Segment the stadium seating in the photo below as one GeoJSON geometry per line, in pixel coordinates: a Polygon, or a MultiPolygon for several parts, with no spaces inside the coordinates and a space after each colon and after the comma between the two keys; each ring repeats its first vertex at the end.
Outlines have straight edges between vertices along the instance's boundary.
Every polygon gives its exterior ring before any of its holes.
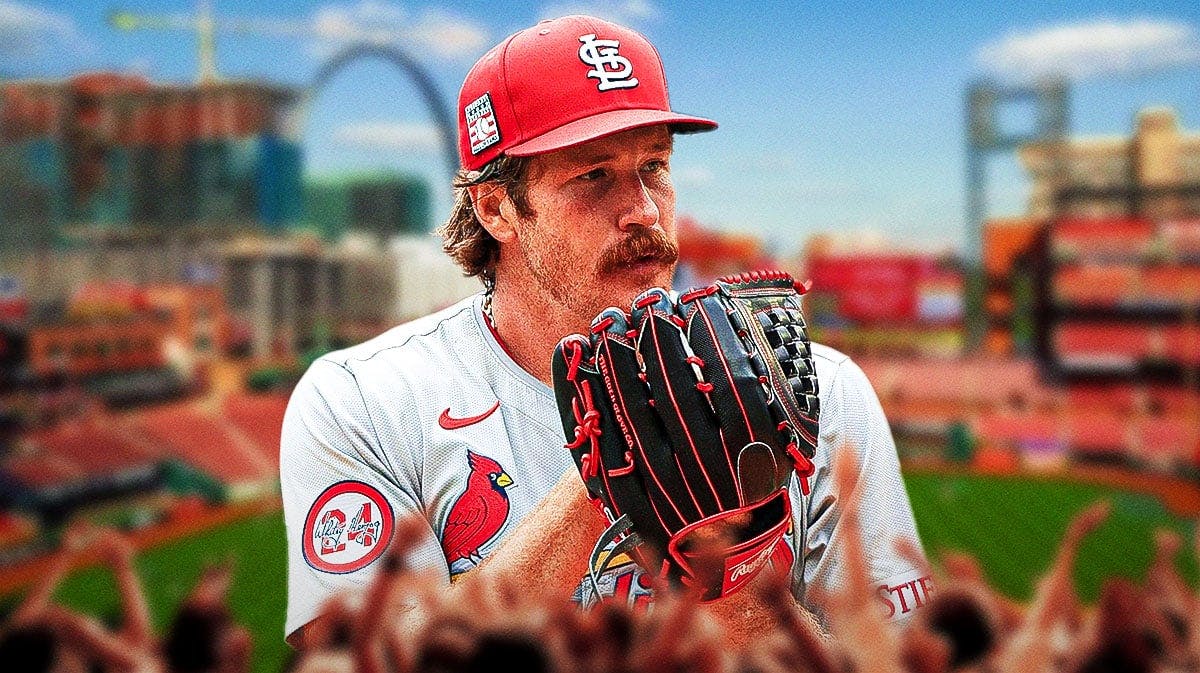
{"type": "Polygon", "coordinates": [[[31,439],[45,451],[77,466],[82,473],[95,475],[115,473],[128,468],[143,465],[154,460],[154,456],[121,437],[112,424],[95,420],[64,424],[58,427],[32,434],[31,439]]]}
{"type": "Polygon", "coordinates": [[[220,419],[198,411],[190,404],[181,403],[161,406],[141,412],[130,423],[130,430],[141,434],[168,455],[176,457],[228,484],[268,481],[277,478],[277,466],[264,456],[259,448],[240,433],[230,430],[220,419]]]}
{"type": "Polygon", "coordinates": [[[233,395],[225,399],[222,408],[222,415],[225,422],[233,426],[247,436],[261,453],[278,470],[280,432],[287,403],[287,397],[276,395],[233,395]]]}

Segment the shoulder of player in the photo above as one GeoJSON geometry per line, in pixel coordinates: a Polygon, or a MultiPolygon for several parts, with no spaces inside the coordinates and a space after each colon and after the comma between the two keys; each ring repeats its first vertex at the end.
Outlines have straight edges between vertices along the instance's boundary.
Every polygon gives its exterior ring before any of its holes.
{"type": "Polygon", "coordinates": [[[305,375],[304,387],[327,399],[335,407],[365,405],[367,413],[374,418],[390,415],[389,408],[412,408],[423,399],[443,396],[445,387],[457,388],[467,385],[457,373],[470,368],[470,357],[482,350],[482,336],[472,308],[475,297],[470,297],[441,311],[393,328],[363,343],[326,354],[316,360],[305,375]]]}
{"type": "Polygon", "coordinates": [[[819,369],[822,363],[835,367],[847,361],[852,360],[849,356],[827,345],[815,342],[811,342],[811,349],[812,355],[819,369]]]}
{"type": "Polygon", "coordinates": [[[461,370],[462,349],[471,347],[470,329],[478,330],[472,309],[473,298],[468,298],[444,310],[393,328],[363,343],[328,353],[316,359],[308,369],[292,394],[289,409],[293,425],[306,423],[298,419],[330,419],[338,424],[362,423],[366,436],[401,436],[406,432],[397,428],[414,428],[430,422],[423,400],[445,398],[445,388],[464,384],[454,373],[461,370]]]}
{"type": "Polygon", "coordinates": [[[415,389],[445,379],[444,373],[459,355],[450,349],[464,340],[472,329],[478,332],[472,312],[472,296],[443,310],[393,328],[364,342],[327,353],[316,359],[305,373],[296,391],[306,390],[327,398],[338,398],[347,395],[360,398],[359,404],[375,393],[402,398],[416,393],[415,389]]]}
{"type": "Polygon", "coordinates": [[[813,342],[811,346],[814,365],[817,373],[818,385],[822,398],[826,398],[834,389],[841,389],[844,394],[858,394],[849,392],[873,388],[865,372],[853,358],[831,347],[813,342]]]}
{"type": "Polygon", "coordinates": [[[818,379],[820,385],[833,382],[838,376],[844,365],[852,361],[849,356],[829,346],[813,342],[811,346],[811,352],[818,379]]]}
{"type": "Polygon", "coordinates": [[[418,366],[445,350],[446,345],[457,343],[468,330],[478,331],[473,318],[472,307],[476,297],[473,295],[437,312],[394,327],[364,342],[323,355],[318,360],[334,364],[357,374],[364,366],[382,362],[402,362],[410,366],[418,366]]]}

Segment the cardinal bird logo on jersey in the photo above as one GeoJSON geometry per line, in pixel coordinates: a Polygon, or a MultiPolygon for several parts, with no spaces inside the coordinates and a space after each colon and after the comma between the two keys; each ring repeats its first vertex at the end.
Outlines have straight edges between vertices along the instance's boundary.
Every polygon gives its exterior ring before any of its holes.
{"type": "Polygon", "coordinates": [[[442,533],[442,546],[449,565],[462,558],[475,564],[481,560],[480,549],[500,532],[508,517],[510,506],[506,488],[514,485],[512,479],[495,460],[468,450],[467,455],[470,472],[465,490],[451,506],[442,533]]]}

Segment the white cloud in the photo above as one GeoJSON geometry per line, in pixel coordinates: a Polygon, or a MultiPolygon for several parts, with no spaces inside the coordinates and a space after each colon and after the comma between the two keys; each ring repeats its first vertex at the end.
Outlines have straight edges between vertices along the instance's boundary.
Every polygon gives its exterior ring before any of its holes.
{"type": "Polygon", "coordinates": [[[749,156],[743,161],[748,168],[768,172],[794,172],[800,169],[800,165],[795,154],[779,152],[766,152],[761,154],[749,156]]]}
{"type": "Polygon", "coordinates": [[[593,16],[623,25],[630,25],[659,19],[662,15],[661,11],[651,0],[583,1],[575,1],[557,2],[544,6],[540,14],[541,18],[554,18],[574,14],[584,14],[593,16]]]}
{"type": "Polygon", "coordinates": [[[784,189],[799,198],[808,199],[839,199],[862,198],[866,191],[860,186],[848,181],[833,179],[804,179],[798,178],[784,183],[784,189]]]}
{"type": "Polygon", "coordinates": [[[986,72],[1009,79],[1028,80],[1046,76],[1064,76],[1075,80],[1101,75],[1148,72],[1182,64],[1200,61],[1200,40],[1194,27],[1186,23],[1148,19],[1113,20],[1100,19],[1092,21],[1061,25],[1024,33],[1014,33],[985,45],[976,52],[976,60],[986,72]]]}
{"type": "Polygon", "coordinates": [[[474,57],[480,54],[488,45],[488,33],[479,25],[449,14],[442,10],[430,10],[424,12],[414,24],[409,37],[422,44],[441,56],[447,58],[474,57]]]}
{"type": "Polygon", "coordinates": [[[334,139],[339,142],[358,147],[375,150],[415,152],[440,152],[441,141],[436,127],[428,124],[397,122],[356,122],[340,127],[334,134],[334,139]]]}
{"type": "Polygon", "coordinates": [[[141,76],[150,79],[153,69],[153,63],[151,59],[147,57],[139,57],[130,60],[125,67],[126,74],[141,76]]]}
{"type": "Polygon", "coordinates": [[[393,44],[404,48],[416,57],[431,54],[447,59],[474,58],[487,46],[488,33],[480,24],[442,9],[426,9],[415,15],[411,14],[401,5],[383,0],[363,0],[357,4],[331,4],[318,8],[312,18],[312,28],[319,40],[318,51],[326,55],[351,43],[393,44]]]}
{"type": "Polygon", "coordinates": [[[706,166],[695,165],[697,166],[673,167],[671,173],[672,178],[675,184],[682,186],[702,186],[709,185],[715,182],[715,176],[711,169],[706,166]]]}
{"type": "Polygon", "coordinates": [[[95,48],[80,32],[70,17],[44,9],[6,0],[0,0],[0,59],[30,59],[53,55],[90,53],[95,48]]]}

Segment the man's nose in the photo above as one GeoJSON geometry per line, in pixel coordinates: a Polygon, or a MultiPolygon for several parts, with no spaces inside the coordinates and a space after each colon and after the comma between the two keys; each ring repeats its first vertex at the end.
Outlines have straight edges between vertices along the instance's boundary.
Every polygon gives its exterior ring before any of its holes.
{"type": "Polygon", "coordinates": [[[627,204],[620,217],[619,224],[619,230],[626,231],[633,226],[650,227],[659,222],[659,209],[641,175],[638,175],[625,181],[623,197],[627,204]]]}

